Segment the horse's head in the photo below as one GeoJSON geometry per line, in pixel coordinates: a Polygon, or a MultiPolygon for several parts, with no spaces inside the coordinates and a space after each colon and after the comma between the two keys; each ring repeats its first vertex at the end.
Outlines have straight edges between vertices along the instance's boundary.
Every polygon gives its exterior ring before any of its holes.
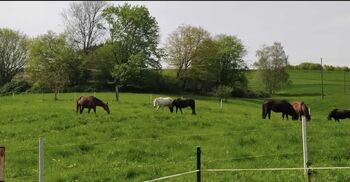
{"type": "Polygon", "coordinates": [[[172,105],[168,107],[170,108],[169,109],[172,114],[173,112],[173,110],[174,106],[172,105]]]}
{"type": "Polygon", "coordinates": [[[103,105],[104,110],[109,114],[110,114],[110,110],[108,105],[108,101],[107,103],[103,105]]]}

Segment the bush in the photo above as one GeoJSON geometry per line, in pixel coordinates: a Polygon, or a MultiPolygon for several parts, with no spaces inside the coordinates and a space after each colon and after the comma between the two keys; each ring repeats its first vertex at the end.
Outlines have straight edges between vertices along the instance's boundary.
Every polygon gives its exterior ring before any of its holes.
{"type": "Polygon", "coordinates": [[[270,97],[270,94],[266,93],[268,92],[260,91],[261,90],[255,91],[249,90],[242,88],[235,88],[232,93],[233,98],[234,97],[238,97],[253,98],[265,98],[270,97]]]}
{"type": "Polygon", "coordinates": [[[12,81],[7,83],[0,88],[0,95],[9,95],[13,93],[17,94],[22,92],[26,92],[30,87],[29,83],[25,81],[12,81]]]}

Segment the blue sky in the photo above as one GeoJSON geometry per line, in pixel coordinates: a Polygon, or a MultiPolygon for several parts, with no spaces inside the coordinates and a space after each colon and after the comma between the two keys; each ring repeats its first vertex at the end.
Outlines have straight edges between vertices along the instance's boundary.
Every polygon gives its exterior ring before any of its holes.
{"type": "MultiPolygon", "coordinates": [[[[294,65],[306,61],[318,63],[322,57],[325,64],[341,66],[350,66],[350,2],[326,2],[322,1],[316,2],[312,1],[308,2],[296,1],[298,2],[263,2],[207,1],[178,1],[162,1],[131,1],[130,4],[134,4],[145,5],[149,10],[151,15],[155,17],[159,24],[161,36],[161,42],[164,43],[170,33],[176,29],[179,25],[188,24],[195,26],[199,26],[209,31],[213,36],[222,33],[234,35],[242,40],[248,51],[245,59],[249,65],[253,64],[256,60],[255,53],[263,44],[270,45],[275,41],[281,42],[289,58],[289,62],[294,65]]],[[[22,2],[0,1],[0,28],[6,27],[18,30],[30,36],[36,36],[45,33],[49,30],[61,33],[64,29],[60,12],[69,6],[69,1],[60,2],[58,1],[22,2]]],[[[110,1],[110,3],[119,4],[125,3],[120,1],[116,2],[110,1]]]]}

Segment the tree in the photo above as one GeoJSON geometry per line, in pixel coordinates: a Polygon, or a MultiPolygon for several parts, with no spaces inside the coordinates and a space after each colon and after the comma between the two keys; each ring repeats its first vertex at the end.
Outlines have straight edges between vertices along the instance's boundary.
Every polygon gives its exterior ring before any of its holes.
{"type": "Polygon", "coordinates": [[[150,15],[148,9],[144,6],[132,6],[126,2],[125,4],[114,7],[110,7],[104,10],[102,15],[107,23],[103,28],[109,31],[110,36],[110,40],[106,43],[111,51],[106,57],[112,60],[114,64],[112,72],[117,86],[124,86],[131,83],[140,76],[140,73],[144,70],[157,70],[161,69],[160,60],[162,53],[161,49],[158,48],[159,38],[159,27],[155,18],[150,15]]]}
{"type": "Polygon", "coordinates": [[[192,64],[193,59],[196,51],[204,41],[210,39],[210,33],[202,28],[200,27],[195,27],[188,25],[183,25],[178,27],[175,31],[170,34],[165,45],[165,49],[167,57],[166,61],[177,69],[176,77],[178,80],[182,80],[182,88],[185,89],[188,78],[189,80],[189,75],[188,71],[192,64]]]}
{"type": "Polygon", "coordinates": [[[55,94],[55,100],[57,100],[57,96],[60,90],[70,83],[74,76],[74,72],[79,64],[79,59],[74,51],[68,45],[66,41],[66,36],[63,34],[58,35],[50,31],[48,33],[37,38],[31,41],[29,48],[29,63],[27,69],[28,72],[32,81],[41,86],[47,87],[53,90],[55,94]]]}
{"type": "Polygon", "coordinates": [[[286,55],[281,43],[275,42],[272,46],[268,46],[264,45],[260,50],[257,50],[256,55],[258,57],[258,61],[253,64],[258,68],[258,73],[257,75],[263,85],[264,90],[265,90],[272,94],[290,84],[289,78],[289,74],[287,72],[288,60],[288,56],[286,55]]]}
{"type": "Polygon", "coordinates": [[[11,30],[12,29],[2,28],[4,29],[0,29],[0,86],[8,82],[10,82],[15,75],[22,71],[27,61],[28,54],[27,53],[27,40],[26,36],[17,31],[11,30]]]}
{"type": "Polygon", "coordinates": [[[232,36],[223,34],[217,36],[215,40],[217,45],[218,52],[217,54],[217,58],[215,66],[215,70],[217,81],[219,85],[225,85],[235,87],[240,86],[245,88],[247,85],[247,79],[245,76],[244,71],[247,70],[247,66],[243,59],[246,53],[244,46],[240,40],[236,36],[232,36]]]}
{"type": "Polygon", "coordinates": [[[65,27],[65,31],[67,32],[69,40],[73,44],[75,48],[82,49],[86,53],[90,52],[92,47],[96,45],[104,34],[103,30],[98,28],[98,25],[102,23],[103,18],[101,14],[103,10],[109,5],[106,1],[84,1],[82,2],[75,2],[71,3],[69,9],[65,10],[61,13],[65,27]]]}

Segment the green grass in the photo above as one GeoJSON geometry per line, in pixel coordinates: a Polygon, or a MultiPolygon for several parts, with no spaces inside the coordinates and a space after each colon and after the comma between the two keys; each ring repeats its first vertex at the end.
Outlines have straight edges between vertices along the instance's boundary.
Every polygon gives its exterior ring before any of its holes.
{"type": "MultiPolygon", "coordinates": [[[[53,101],[53,94],[25,94],[13,96],[0,97],[0,144],[6,147],[5,181],[38,181],[38,137],[44,137],[45,181],[141,181],[193,170],[196,170],[196,146],[202,146],[202,169],[229,168],[265,168],[288,167],[303,167],[301,132],[300,122],[281,120],[281,114],[273,113],[271,120],[262,120],[261,115],[261,107],[262,99],[249,99],[233,98],[220,109],[220,104],[216,98],[195,96],[198,115],[191,115],[190,109],[185,109],[183,114],[170,113],[168,109],[155,110],[150,103],[150,94],[142,94],[120,93],[120,103],[114,103],[114,93],[95,93],[98,98],[109,102],[111,112],[110,116],[101,108],[97,108],[97,114],[84,112],[81,116],[75,112],[75,99],[80,95],[91,95],[91,93],[67,93],[59,95],[59,101],[53,101]]],[[[311,109],[312,119],[308,124],[309,157],[313,166],[350,166],[350,122],[346,120],[337,123],[326,120],[328,112],[334,107],[349,108],[349,94],[343,94],[343,77],[341,72],[325,72],[325,97],[322,101],[319,92],[318,73],[311,71],[291,71],[291,78],[294,84],[289,88],[281,91],[275,98],[285,98],[291,101],[304,100],[311,109]]],[[[303,171],[243,172],[206,172],[202,171],[202,181],[304,181],[303,171]]],[[[314,173],[313,178],[317,181],[350,181],[350,170],[321,170],[314,173]]],[[[195,181],[195,174],[190,174],[165,181],[195,181]]],[[[250,88],[257,88],[253,73],[249,74],[250,88]]]]}

